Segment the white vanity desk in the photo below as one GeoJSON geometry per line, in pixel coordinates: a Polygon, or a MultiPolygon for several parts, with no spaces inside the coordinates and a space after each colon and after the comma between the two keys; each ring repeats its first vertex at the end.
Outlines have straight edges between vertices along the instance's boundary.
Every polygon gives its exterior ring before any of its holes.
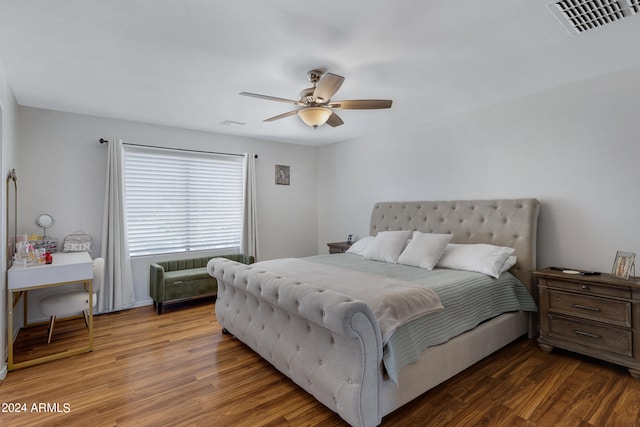
{"type": "Polygon", "coordinates": [[[93,308],[90,303],[88,320],[89,338],[87,347],[71,349],[58,353],[16,363],[13,360],[13,310],[22,295],[24,302],[24,325],[28,327],[27,316],[27,291],[37,289],[81,283],[92,293],[93,262],[88,252],[72,252],[68,253],[53,253],[53,260],[51,264],[43,264],[28,266],[14,264],[8,271],[7,280],[8,291],[7,304],[8,369],[9,371],[93,350],[93,308]]]}

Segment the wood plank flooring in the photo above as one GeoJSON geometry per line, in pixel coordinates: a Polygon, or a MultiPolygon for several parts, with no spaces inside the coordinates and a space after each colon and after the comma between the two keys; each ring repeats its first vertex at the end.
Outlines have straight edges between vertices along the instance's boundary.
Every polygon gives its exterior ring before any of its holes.
{"type": "MultiPolygon", "coordinates": [[[[209,301],[169,308],[159,317],[150,306],[95,317],[95,344],[93,352],[12,372],[0,383],[0,410],[16,410],[15,403],[27,412],[15,413],[0,412],[0,426],[346,426],[340,418],[320,404],[237,340],[222,334],[215,317],[213,304],[209,301]]],[[[640,426],[640,381],[632,379],[624,368],[558,350],[549,355],[540,352],[535,341],[522,338],[384,418],[381,426],[640,426]]],[[[46,345],[46,326],[30,328],[21,332],[16,343],[17,355],[36,356],[86,337],[83,320],[79,319],[58,326],[51,345],[46,345]]]]}

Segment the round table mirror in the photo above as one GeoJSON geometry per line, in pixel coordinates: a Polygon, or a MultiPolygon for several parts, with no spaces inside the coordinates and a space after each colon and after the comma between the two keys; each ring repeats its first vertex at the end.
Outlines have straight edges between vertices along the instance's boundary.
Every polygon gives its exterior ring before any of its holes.
{"type": "Polygon", "coordinates": [[[46,237],[46,229],[49,228],[53,225],[54,221],[51,215],[47,214],[41,214],[36,217],[36,221],[35,222],[38,227],[43,228],[43,237],[46,237]]]}

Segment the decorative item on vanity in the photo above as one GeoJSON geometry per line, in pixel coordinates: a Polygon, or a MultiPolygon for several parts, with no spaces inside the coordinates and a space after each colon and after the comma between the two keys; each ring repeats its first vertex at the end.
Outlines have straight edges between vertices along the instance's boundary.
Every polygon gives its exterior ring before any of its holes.
{"type": "Polygon", "coordinates": [[[15,258],[17,262],[24,266],[30,266],[40,264],[52,264],[52,252],[57,251],[57,238],[51,238],[46,236],[46,229],[53,225],[53,218],[47,214],[42,214],[36,217],[35,223],[38,227],[43,228],[43,235],[35,234],[21,234],[16,236],[16,251],[15,258]]]}
{"type": "Polygon", "coordinates": [[[27,237],[28,241],[33,247],[35,249],[42,249],[46,252],[57,252],[58,238],[54,238],[46,235],[47,229],[52,227],[54,223],[54,220],[52,216],[48,214],[41,214],[36,217],[35,222],[36,226],[43,229],[43,235],[32,234],[27,237]]]}
{"type": "Polygon", "coordinates": [[[54,220],[52,216],[48,214],[41,214],[36,217],[36,218],[35,222],[38,227],[43,229],[43,239],[46,239],[46,232],[47,228],[51,228],[54,223],[54,220]]]}
{"type": "MultiPolygon", "coordinates": [[[[42,245],[38,246],[34,245],[31,241],[18,241],[16,246],[17,250],[15,257],[15,261],[18,265],[27,266],[41,264],[52,264],[52,253],[42,245]]],[[[34,242],[43,242],[40,240],[34,240],[34,242]]]]}
{"type": "Polygon", "coordinates": [[[618,277],[625,279],[628,279],[632,270],[633,270],[635,275],[635,258],[636,254],[634,253],[618,251],[615,259],[612,271],[612,275],[618,277]]]}
{"type": "Polygon", "coordinates": [[[88,234],[81,231],[76,231],[71,234],[66,236],[63,243],[63,252],[87,252],[91,253],[92,249],[92,236],[88,234]]]}

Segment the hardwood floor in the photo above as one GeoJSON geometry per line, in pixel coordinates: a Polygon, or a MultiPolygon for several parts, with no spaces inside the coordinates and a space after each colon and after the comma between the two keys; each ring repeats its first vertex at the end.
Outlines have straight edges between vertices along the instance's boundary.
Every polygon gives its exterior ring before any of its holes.
{"type": "MultiPolygon", "coordinates": [[[[12,372],[0,384],[0,410],[16,409],[15,404],[27,411],[20,413],[0,412],[0,425],[7,426],[345,426],[339,417],[320,404],[237,340],[221,334],[211,301],[170,308],[159,317],[150,306],[95,317],[95,344],[93,352],[12,372]]],[[[640,426],[640,381],[632,379],[624,368],[558,350],[549,355],[540,352],[535,341],[522,338],[384,418],[381,426],[640,426]]],[[[74,340],[86,338],[83,320],[79,319],[58,326],[51,345],[46,345],[46,326],[31,328],[20,333],[16,345],[18,355],[38,355],[48,348],[56,350],[74,340]]]]}

